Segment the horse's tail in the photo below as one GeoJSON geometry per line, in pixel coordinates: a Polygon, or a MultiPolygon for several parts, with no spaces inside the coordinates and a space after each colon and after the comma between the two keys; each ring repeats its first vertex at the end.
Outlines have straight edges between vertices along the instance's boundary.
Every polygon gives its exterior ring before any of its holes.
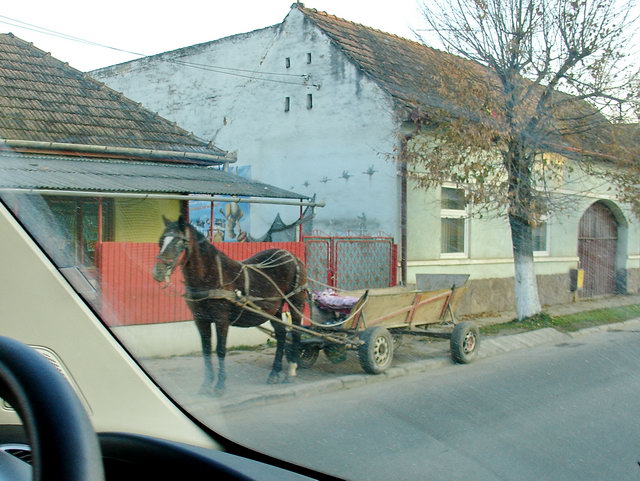
{"type": "Polygon", "coordinates": [[[296,256],[294,256],[296,265],[296,269],[295,284],[294,288],[296,289],[300,288],[305,296],[304,301],[308,301],[310,299],[307,284],[307,279],[306,268],[303,262],[296,256]]]}

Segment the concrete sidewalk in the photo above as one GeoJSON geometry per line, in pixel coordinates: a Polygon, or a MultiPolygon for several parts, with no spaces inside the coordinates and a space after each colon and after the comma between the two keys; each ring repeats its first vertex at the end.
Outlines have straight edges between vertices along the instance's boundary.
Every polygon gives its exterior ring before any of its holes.
{"type": "MultiPolygon", "coordinates": [[[[223,397],[213,398],[197,394],[202,378],[202,360],[199,354],[161,359],[143,359],[142,363],[152,376],[157,378],[160,384],[182,404],[193,412],[217,410],[228,411],[269,404],[285,400],[291,400],[325,392],[335,391],[383,381],[392,378],[417,373],[452,365],[450,357],[448,340],[435,340],[421,337],[403,336],[402,343],[394,353],[393,365],[382,375],[371,375],[363,372],[355,352],[348,352],[346,360],[335,365],[322,352],[312,369],[300,369],[295,383],[272,385],[265,384],[273,362],[274,348],[267,347],[253,351],[230,351],[227,356],[227,389],[223,397]]],[[[640,319],[623,323],[606,325],[566,334],[551,328],[481,338],[478,357],[483,358],[537,345],[566,342],[574,337],[600,330],[640,328],[640,319]]],[[[569,314],[603,308],[635,304],[640,304],[640,295],[629,295],[595,299],[558,306],[546,307],[545,312],[554,315],[569,314]]],[[[507,312],[494,316],[469,319],[481,326],[506,322],[514,319],[514,314],[507,312]]]]}

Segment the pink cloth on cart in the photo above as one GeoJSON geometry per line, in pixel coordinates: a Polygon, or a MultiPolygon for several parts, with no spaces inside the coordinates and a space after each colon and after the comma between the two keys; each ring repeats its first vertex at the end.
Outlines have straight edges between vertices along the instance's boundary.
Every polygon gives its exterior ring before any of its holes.
{"type": "Polygon", "coordinates": [[[335,290],[331,289],[327,289],[320,292],[314,293],[313,298],[317,306],[322,309],[344,313],[349,313],[354,305],[358,302],[359,298],[351,296],[342,296],[337,294],[335,290]]]}

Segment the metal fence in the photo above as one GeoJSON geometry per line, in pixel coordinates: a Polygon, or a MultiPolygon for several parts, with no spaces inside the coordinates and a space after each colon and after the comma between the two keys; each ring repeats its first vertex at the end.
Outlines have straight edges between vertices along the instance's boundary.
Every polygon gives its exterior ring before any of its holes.
{"type": "Polygon", "coordinates": [[[397,247],[393,242],[393,238],[387,237],[338,237],[310,236],[304,238],[307,268],[311,290],[319,290],[326,286],[333,287],[344,290],[353,290],[394,286],[397,282],[397,247]]]}

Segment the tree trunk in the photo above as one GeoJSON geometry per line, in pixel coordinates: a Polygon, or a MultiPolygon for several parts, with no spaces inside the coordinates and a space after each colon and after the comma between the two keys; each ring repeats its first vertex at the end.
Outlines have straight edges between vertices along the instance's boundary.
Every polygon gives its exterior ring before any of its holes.
{"type": "Polygon", "coordinates": [[[532,235],[532,229],[529,223],[513,215],[509,215],[509,220],[511,232],[514,258],[515,284],[516,317],[519,320],[529,317],[541,312],[541,307],[538,294],[538,287],[535,274],[534,265],[532,235]]]}

